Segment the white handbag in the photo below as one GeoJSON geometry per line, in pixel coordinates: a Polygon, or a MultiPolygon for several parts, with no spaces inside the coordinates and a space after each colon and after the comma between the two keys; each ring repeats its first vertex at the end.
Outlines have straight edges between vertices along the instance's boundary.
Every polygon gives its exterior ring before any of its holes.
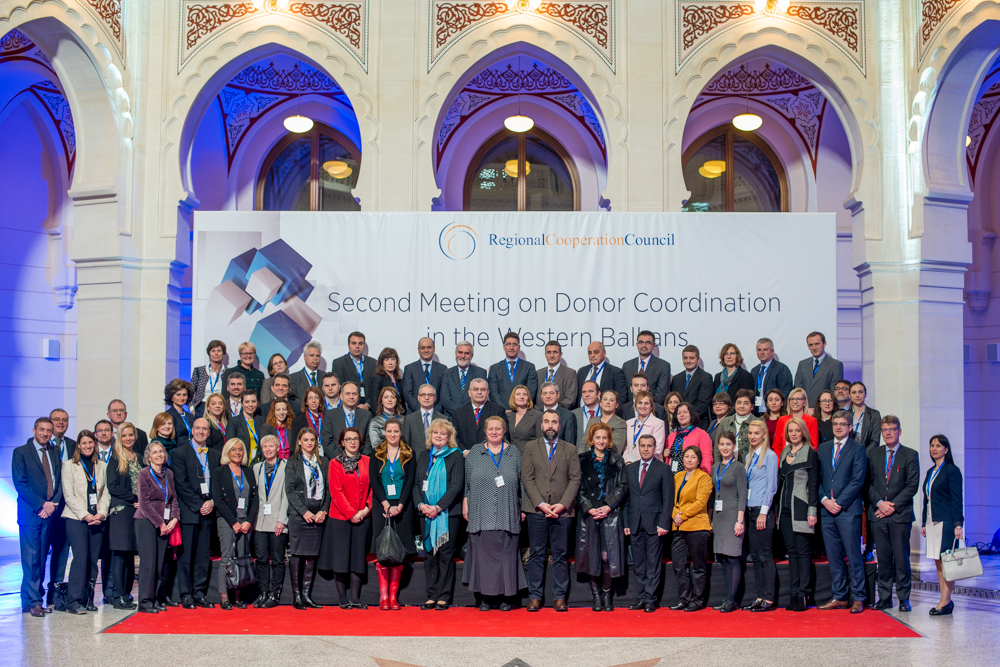
{"type": "Polygon", "coordinates": [[[945,580],[950,582],[982,575],[984,571],[977,547],[964,546],[965,542],[961,540],[963,547],[958,547],[960,540],[954,539],[953,548],[943,553],[941,557],[942,563],[942,568],[945,580]]]}

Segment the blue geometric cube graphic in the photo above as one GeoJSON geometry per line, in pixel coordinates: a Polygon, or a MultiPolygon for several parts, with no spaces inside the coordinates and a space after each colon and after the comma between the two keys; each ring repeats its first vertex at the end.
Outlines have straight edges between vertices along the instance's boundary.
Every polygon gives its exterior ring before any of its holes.
{"type": "Polygon", "coordinates": [[[254,344],[258,351],[261,360],[266,359],[276,353],[280,353],[285,359],[289,359],[293,352],[300,350],[311,338],[311,334],[300,326],[290,317],[282,311],[277,311],[257,321],[249,341],[254,344]]]}

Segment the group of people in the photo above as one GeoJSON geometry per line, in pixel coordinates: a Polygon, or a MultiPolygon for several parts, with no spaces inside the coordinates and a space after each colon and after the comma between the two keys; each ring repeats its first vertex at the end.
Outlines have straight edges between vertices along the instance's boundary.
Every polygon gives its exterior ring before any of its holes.
{"type": "MultiPolygon", "coordinates": [[[[864,611],[866,559],[877,552],[879,610],[890,607],[894,584],[900,611],[910,611],[909,538],[918,491],[923,490],[922,534],[927,538],[927,556],[937,560],[942,599],[930,614],[951,614],[953,585],[941,576],[940,557],[963,533],[962,478],[943,434],[930,439],[932,466],[921,485],[918,452],[900,444],[901,422],[866,405],[866,387],[843,380],[843,364],[825,353],[826,338],[817,331],[806,337],[810,352],[793,373],[777,359],[771,339],[756,342],[757,365],[747,372],[738,346],[725,344],[714,379],[703,367],[697,346],[682,349],[683,370],[672,375],[670,363],[654,356],[655,336],[646,330],[637,335],[638,356],[615,368],[600,342],[588,346],[589,364],[574,372],[562,363],[562,345],[549,341],[541,368],[521,357],[518,334],[505,334],[503,359],[486,370],[472,365],[473,344],[459,343],[453,368],[436,361],[432,339],[418,341],[418,360],[403,367],[394,348],[369,358],[364,333],[349,334],[349,352],[322,371],[322,346],[312,341],[303,348],[303,368],[291,374],[281,354],[270,357],[264,378],[251,343],[240,344],[238,364],[225,368],[226,344],[216,340],[206,347],[210,362],[164,388],[165,410],[154,417],[150,435],[130,423],[122,400],[111,401],[107,418],[70,440],[67,413],[60,408],[35,421],[32,437],[12,456],[23,569],[22,609],[36,617],[58,608],[81,614],[94,610],[95,581],[101,576],[105,604],[157,614],[170,606],[213,607],[208,597],[213,532],[222,556],[216,579],[223,610],[247,606],[229,573],[240,556],[253,556],[259,591],[253,607],[277,606],[288,567],[295,609],[319,607],[312,595],[317,570],[333,573],[342,609],[363,608],[360,592],[376,542],[388,526],[395,531],[409,560],[421,555],[426,579],[426,609],[446,609],[453,603],[458,549],[465,544],[463,578],[482,610],[513,608],[527,588],[529,613],[543,607],[547,563],[551,563],[553,609],[566,611],[572,550],[578,575],[589,578],[594,611],[613,610],[615,580],[633,570],[638,594],[632,609],[656,611],[664,548],[669,551],[679,596],[671,609],[695,612],[707,606],[708,555],[721,565],[727,595],[717,610],[763,612],[777,609],[775,544],[789,556],[790,611],[815,605],[812,554],[824,548],[829,560],[833,597],[819,608],[864,611]],[[739,600],[747,560],[755,566],[753,600],[739,600]],[[69,549],[74,553],[68,579],[64,584],[69,549]],[[139,554],[137,598],[131,596],[139,554]],[[49,589],[42,585],[49,561],[49,589]]],[[[398,609],[402,565],[377,563],[380,609],[398,609]]]]}

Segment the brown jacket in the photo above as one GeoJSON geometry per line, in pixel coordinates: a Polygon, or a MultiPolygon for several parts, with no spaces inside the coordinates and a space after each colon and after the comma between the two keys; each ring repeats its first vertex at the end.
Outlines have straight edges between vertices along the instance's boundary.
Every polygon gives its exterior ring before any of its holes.
{"type": "Polygon", "coordinates": [[[572,517],[575,513],[576,498],[581,482],[581,470],[576,446],[564,440],[558,440],[552,459],[550,468],[545,439],[539,438],[527,443],[522,453],[521,468],[521,480],[524,492],[521,510],[526,513],[539,513],[538,507],[541,503],[562,504],[568,509],[562,516],[572,517]]]}

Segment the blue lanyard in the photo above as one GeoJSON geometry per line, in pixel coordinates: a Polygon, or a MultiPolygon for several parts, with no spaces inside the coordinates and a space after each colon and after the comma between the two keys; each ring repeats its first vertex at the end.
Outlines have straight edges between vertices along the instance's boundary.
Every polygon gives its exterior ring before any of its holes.
{"type": "Polygon", "coordinates": [[[363,383],[363,379],[364,357],[360,363],[356,361],[351,357],[352,362],[354,365],[360,381],[363,383]]]}
{"type": "Polygon", "coordinates": [[[646,363],[647,365],[648,361],[643,361],[640,357],[639,361],[640,371],[641,372],[645,373],[646,363]]]}
{"type": "MultiPolygon", "coordinates": [[[[500,465],[504,452],[504,445],[502,444],[498,459],[495,457],[487,445],[486,449],[490,456],[493,462],[496,467],[498,472],[500,471],[500,465]]],[[[551,462],[551,453],[549,459],[551,462]]]]}
{"type": "Polygon", "coordinates": [[[635,447],[643,429],[645,424],[649,418],[653,414],[649,414],[643,421],[641,424],[638,424],[638,428],[635,431],[633,435],[633,447],[635,447]]]}
{"type": "Polygon", "coordinates": [[[591,378],[591,381],[597,382],[597,378],[599,377],[603,370],[603,369],[607,362],[605,360],[593,375],[591,378]]]}
{"type": "Polygon", "coordinates": [[[514,361],[513,369],[511,369],[509,360],[507,360],[505,364],[507,371],[509,377],[512,384],[514,383],[514,378],[516,374],[519,363],[519,356],[515,362],[514,361]]]}
{"type": "Polygon", "coordinates": [[[750,481],[752,474],[754,468],[759,459],[759,451],[756,451],[753,457],[750,465],[747,469],[747,478],[748,482],[750,481]]]}
{"type": "Polygon", "coordinates": [[[547,371],[546,378],[546,382],[552,382],[554,379],[556,372],[550,368],[547,371]]]}
{"type": "MultiPolygon", "coordinates": [[[[152,477],[154,481],[164,494],[164,501],[166,505],[169,501],[168,487],[164,484],[160,483],[157,475],[154,470],[150,467],[151,478],[152,477]]],[[[165,471],[164,474],[164,483],[165,481],[165,471]]]]}
{"type": "Polygon", "coordinates": [[[717,419],[716,419],[709,428],[708,433],[710,435],[718,425],[719,420],[717,419]]]}
{"type": "Polygon", "coordinates": [[[202,470],[202,477],[204,478],[207,473],[207,452],[204,456],[206,461],[203,464],[202,460],[203,455],[198,452],[198,445],[192,441],[191,446],[194,450],[200,466],[202,470]]]}
{"type": "Polygon", "coordinates": [[[278,439],[279,439],[280,451],[284,452],[288,451],[287,438],[288,438],[287,429],[281,428],[276,430],[278,439]]]}
{"type": "Polygon", "coordinates": [[[190,424],[187,417],[186,410],[186,406],[183,406],[183,409],[177,411],[175,406],[175,408],[183,422],[189,434],[190,434],[191,430],[190,424]]]}
{"type": "Polygon", "coordinates": [[[930,497],[931,488],[933,483],[940,471],[944,464],[942,463],[932,470],[929,476],[925,485],[925,495],[930,497]]]}
{"type": "Polygon", "coordinates": [[[222,372],[221,370],[217,373],[214,381],[212,380],[211,375],[211,367],[209,364],[206,368],[206,373],[208,382],[208,386],[209,394],[215,393],[221,379],[222,372]]]}
{"type": "MultiPolygon", "coordinates": [[[[735,459],[735,456],[726,466],[722,471],[717,474],[716,481],[716,488],[719,489],[721,484],[721,480],[724,476],[735,459]]],[[[721,468],[721,462],[720,465],[721,468]]]]}
{"type": "Polygon", "coordinates": [[[96,488],[96,483],[94,475],[89,472],[85,463],[81,459],[80,463],[85,472],[90,484],[96,488]]]}
{"type": "MultiPolygon", "coordinates": [[[[558,441],[554,442],[550,446],[548,442],[545,443],[549,446],[548,461],[551,467],[552,457],[556,450],[558,443],[558,441]]],[[[501,459],[502,457],[503,450],[501,450],[501,459]]]]}
{"type": "Polygon", "coordinates": [[[313,374],[317,371],[314,371],[306,370],[305,373],[308,381],[311,387],[315,387],[317,385],[316,384],[313,380],[313,374]]]}
{"type": "Polygon", "coordinates": [[[272,485],[275,478],[278,467],[280,462],[277,458],[269,479],[265,473],[265,495],[268,499],[270,494],[270,489],[272,485]]]}
{"type": "Polygon", "coordinates": [[[834,452],[832,460],[832,471],[835,472],[839,461],[839,457],[842,453],[843,447],[842,445],[839,452],[836,450],[838,449],[835,440],[834,448],[834,452]]]}
{"type": "Polygon", "coordinates": [[[762,366],[758,376],[757,387],[757,393],[759,394],[761,393],[764,380],[766,373],[769,368],[769,364],[766,366],[762,366]]]}
{"type": "Polygon", "coordinates": [[[230,471],[233,478],[238,484],[239,491],[242,496],[244,484],[244,479],[243,475],[242,470],[239,479],[230,471]]]}
{"type": "Polygon", "coordinates": [[[427,384],[431,384],[431,372],[426,369],[431,369],[431,365],[432,364],[428,363],[424,365],[425,370],[424,372],[424,376],[427,384]]]}
{"type": "Polygon", "coordinates": [[[678,490],[674,501],[679,503],[680,496],[688,480],[687,476],[685,475],[678,490]]]}
{"type": "Polygon", "coordinates": [[[468,368],[464,369],[459,369],[460,380],[461,388],[464,389],[467,379],[468,372],[468,368]]]}
{"type": "Polygon", "coordinates": [[[387,464],[389,467],[390,481],[395,482],[395,465],[398,460],[399,456],[398,452],[395,460],[389,460],[387,452],[387,464]]]}
{"type": "Polygon", "coordinates": [[[314,468],[312,464],[307,460],[303,457],[303,461],[310,472],[312,476],[318,484],[321,480],[317,468],[314,468]]]}

